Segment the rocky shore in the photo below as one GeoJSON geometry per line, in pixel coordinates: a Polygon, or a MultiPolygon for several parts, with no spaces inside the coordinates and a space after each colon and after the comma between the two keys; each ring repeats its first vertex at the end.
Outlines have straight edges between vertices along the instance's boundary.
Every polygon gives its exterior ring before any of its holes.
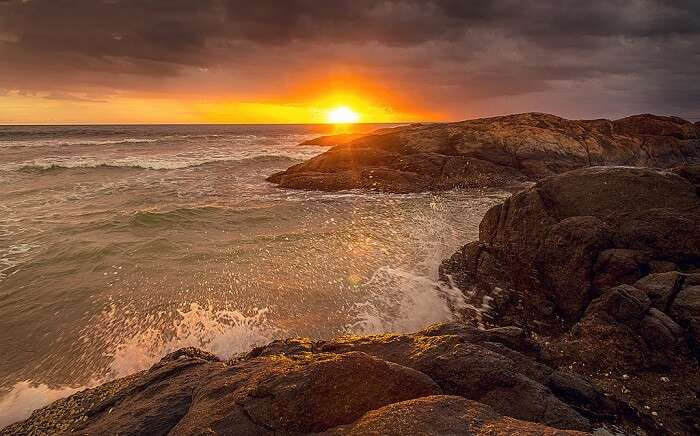
{"type": "Polygon", "coordinates": [[[149,370],[81,392],[36,411],[30,418],[0,431],[3,435],[72,433],[79,434],[325,434],[334,435],[395,434],[613,434],[697,434],[700,430],[700,218],[700,168],[697,164],[668,171],[623,167],[597,167],[580,169],[545,179],[489,210],[481,223],[479,240],[466,245],[441,265],[441,279],[460,287],[479,313],[465,312],[459,323],[433,325],[418,333],[344,337],[316,342],[303,338],[276,341],[226,362],[197,349],[183,349],[167,356],[149,370]]]}
{"type": "Polygon", "coordinates": [[[700,433],[700,165],[687,165],[670,170],[624,167],[590,167],[546,178],[489,210],[481,223],[479,240],[468,244],[441,265],[441,280],[459,287],[478,312],[464,311],[461,322],[433,325],[417,333],[343,337],[321,341],[298,338],[276,341],[226,362],[197,349],[185,349],[172,353],[148,370],[70,396],[35,412],[28,420],[6,427],[1,434],[189,434],[256,435],[260,434],[395,435],[424,434],[531,435],[607,434],[688,435],[700,433]]]}
{"type": "Polygon", "coordinates": [[[392,129],[382,129],[367,135],[350,135],[328,136],[305,142],[314,145],[334,146],[329,150],[307,161],[270,176],[268,180],[286,188],[331,191],[356,188],[399,193],[443,190],[459,187],[497,187],[537,180],[577,168],[602,165],[619,165],[664,168],[700,162],[700,127],[681,118],[650,115],[638,115],[616,120],[569,120],[552,115],[539,113],[521,114],[448,123],[403,126],[392,129]]]}

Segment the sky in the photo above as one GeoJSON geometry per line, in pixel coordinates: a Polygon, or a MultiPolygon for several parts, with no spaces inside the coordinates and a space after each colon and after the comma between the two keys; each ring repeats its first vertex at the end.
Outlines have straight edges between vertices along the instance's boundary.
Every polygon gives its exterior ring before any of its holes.
{"type": "Polygon", "coordinates": [[[549,0],[527,1],[503,0],[277,0],[0,0],[0,124],[128,123],[325,123],[329,112],[342,106],[358,113],[360,122],[444,121],[532,111],[546,112],[570,118],[615,118],[638,113],[675,115],[696,121],[700,115],[700,0],[549,0]]]}

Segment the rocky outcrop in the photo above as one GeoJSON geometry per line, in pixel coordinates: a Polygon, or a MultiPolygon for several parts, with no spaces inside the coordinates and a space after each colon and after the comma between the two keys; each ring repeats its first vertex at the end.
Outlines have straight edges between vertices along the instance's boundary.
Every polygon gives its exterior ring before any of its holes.
{"type": "Polygon", "coordinates": [[[558,430],[542,425],[501,416],[486,405],[456,396],[439,395],[415,399],[389,405],[366,414],[352,425],[334,428],[323,435],[346,435],[350,436],[383,435],[391,436],[410,435],[441,436],[446,435],[541,435],[545,436],[566,435],[583,435],[587,433],[558,430]]]}
{"type": "MultiPolygon", "coordinates": [[[[700,167],[690,165],[670,171],[625,167],[603,167],[579,169],[543,180],[489,210],[480,224],[479,240],[468,244],[442,264],[441,279],[462,289],[471,302],[484,307],[486,325],[517,325],[546,337],[543,353],[550,364],[573,367],[577,372],[594,380],[608,392],[631,404],[643,415],[649,410],[655,410],[653,419],[681,434],[700,432],[698,387],[700,382],[697,358],[700,354],[700,201],[697,184],[700,167]]],[[[649,126],[631,123],[629,128],[644,130],[649,126]]]]}
{"type": "Polygon", "coordinates": [[[457,187],[497,187],[535,180],[577,168],[599,165],[622,165],[665,168],[700,162],[700,131],[696,125],[676,117],[641,115],[615,120],[568,120],[548,114],[528,113],[442,124],[413,125],[383,130],[356,138],[347,136],[322,138],[308,142],[323,145],[337,145],[325,153],[269,177],[269,181],[287,188],[328,191],[357,188],[393,192],[412,192],[451,189],[457,187]]]}
{"type": "Polygon", "coordinates": [[[98,387],[80,392],[37,411],[28,420],[6,427],[1,434],[164,434],[179,435],[202,434],[240,435],[325,433],[336,435],[385,433],[398,435],[419,434],[580,434],[601,426],[654,429],[628,413],[622,405],[608,399],[596,385],[564,368],[555,368],[542,363],[539,346],[522,330],[514,327],[483,330],[461,324],[437,324],[415,334],[341,337],[330,341],[315,342],[301,338],[273,342],[227,363],[197,349],[184,349],[167,356],[149,370],[98,387]]]}

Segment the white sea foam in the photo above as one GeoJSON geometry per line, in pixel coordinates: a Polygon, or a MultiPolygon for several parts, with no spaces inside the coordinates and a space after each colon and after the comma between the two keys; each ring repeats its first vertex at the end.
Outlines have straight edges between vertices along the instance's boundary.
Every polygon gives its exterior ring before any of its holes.
{"type": "MultiPolygon", "coordinates": [[[[150,367],[166,354],[184,347],[196,347],[214,354],[223,359],[228,359],[236,354],[248,351],[255,346],[269,342],[279,332],[267,322],[268,309],[259,309],[254,314],[247,316],[236,310],[214,310],[210,308],[203,308],[193,303],[187,311],[178,311],[178,317],[169,324],[159,327],[146,327],[134,335],[117,339],[109,338],[115,345],[113,349],[107,353],[111,360],[108,377],[113,378],[122,377],[150,367]]],[[[108,316],[120,316],[114,308],[108,316]]],[[[141,324],[137,319],[133,324],[141,324]]],[[[106,325],[112,325],[108,320],[106,325]]]]}
{"type": "Polygon", "coordinates": [[[4,249],[0,248],[0,281],[4,279],[9,273],[8,271],[12,270],[23,262],[29,252],[37,246],[34,244],[23,243],[11,245],[4,249]]]}
{"type": "Polygon", "coordinates": [[[10,424],[26,418],[35,410],[57,400],[68,396],[86,387],[80,387],[76,388],[66,387],[51,388],[45,384],[37,384],[30,381],[23,381],[15,384],[9,392],[0,398],[0,429],[10,424]]]}
{"type": "Polygon", "coordinates": [[[178,316],[170,322],[159,327],[148,327],[130,335],[131,328],[154,323],[154,317],[129,316],[115,306],[103,314],[102,324],[94,325],[85,331],[82,339],[89,342],[106,340],[109,345],[107,355],[111,362],[107,371],[95,375],[82,386],[64,386],[50,387],[45,384],[27,380],[16,383],[9,392],[0,397],[0,428],[28,417],[34,410],[84,389],[149,368],[166,354],[184,347],[196,347],[214,354],[223,359],[228,359],[237,354],[248,351],[256,346],[269,342],[281,333],[267,323],[268,309],[259,309],[249,316],[234,310],[215,310],[192,304],[188,310],[178,311],[178,316]],[[115,328],[117,324],[128,327],[124,329],[115,328]]]}
{"type": "Polygon", "coordinates": [[[344,327],[347,332],[355,334],[375,334],[389,332],[398,332],[407,333],[414,332],[432,323],[452,321],[467,310],[478,315],[483,309],[467,304],[463,291],[438,280],[438,271],[441,261],[455,251],[464,241],[465,236],[456,230],[444,213],[440,203],[433,201],[429,212],[415,216],[412,231],[408,238],[409,245],[416,249],[416,257],[410,265],[384,266],[378,269],[367,282],[367,287],[374,290],[367,300],[354,305],[356,321],[344,327]]]}
{"type": "Polygon", "coordinates": [[[13,171],[21,169],[88,168],[115,167],[122,168],[138,168],[156,170],[170,170],[194,167],[209,163],[224,162],[239,162],[261,158],[286,158],[296,160],[303,160],[314,156],[326,148],[310,146],[311,147],[277,147],[246,149],[205,149],[180,153],[168,153],[128,156],[95,155],[55,156],[21,162],[14,162],[4,165],[0,165],[0,170],[13,171]]]}

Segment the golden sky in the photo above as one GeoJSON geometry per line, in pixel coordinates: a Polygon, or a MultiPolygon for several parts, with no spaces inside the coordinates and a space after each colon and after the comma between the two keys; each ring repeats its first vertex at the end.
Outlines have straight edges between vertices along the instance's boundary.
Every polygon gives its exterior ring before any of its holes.
{"type": "Polygon", "coordinates": [[[357,113],[359,123],[383,123],[440,120],[440,114],[406,108],[365,96],[352,90],[330,90],[317,92],[303,98],[296,96],[292,99],[268,100],[238,100],[234,97],[226,98],[199,98],[195,96],[156,96],[120,95],[108,96],[98,100],[73,94],[67,96],[37,93],[28,95],[17,92],[8,92],[0,97],[0,122],[6,124],[104,124],[215,123],[328,123],[330,112],[340,107],[347,108],[357,113]]]}
{"type": "Polygon", "coordinates": [[[700,1],[633,0],[624,7],[608,0],[534,2],[526,7],[513,7],[511,0],[456,1],[448,0],[335,0],[331,2],[296,0],[148,0],[0,0],[0,123],[317,123],[327,121],[327,112],[343,105],[358,113],[360,122],[444,121],[531,111],[546,112],[570,118],[611,118],[647,112],[699,119],[700,1]]]}

